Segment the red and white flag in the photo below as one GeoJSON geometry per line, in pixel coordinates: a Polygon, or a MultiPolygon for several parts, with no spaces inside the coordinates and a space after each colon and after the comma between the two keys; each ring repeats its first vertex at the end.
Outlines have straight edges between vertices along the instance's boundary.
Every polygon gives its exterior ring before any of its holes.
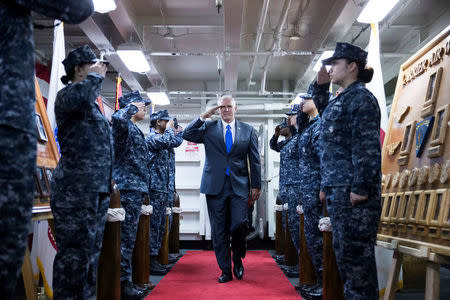
{"type": "Polygon", "coordinates": [[[115,109],[116,111],[120,109],[119,104],[118,98],[122,97],[122,89],[121,85],[122,79],[120,76],[120,72],[117,77],[116,87],[115,104],[115,109]]]}
{"type": "Polygon", "coordinates": [[[371,23],[371,32],[370,39],[368,47],[368,65],[372,67],[374,71],[373,79],[370,83],[366,84],[366,86],[378,100],[379,107],[381,111],[380,138],[381,140],[381,145],[383,145],[384,138],[387,131],[388,125],[388,118],[384,88],[383,76],[382,73],[380,57],[380,45],[379,38],[378,23],[371,23]]]}
{"type": "Polygon", "coordinates": [[[44,221],[37,221],[33,223],[33,238],[30,256],[31,257],[32,267],[35,279],[39,279],[39,273],[41,274],[43,281],[46,295],[51,299],[53,298],[53,290],[52,286],[53,274],[53,264],[57,249],[55,241],[48,223],[45,219],[44,221]]]}
{"type": "Polygon", "coordinates": [[[53,52],[49,88],[47,107],[47,113],[52,130],[54,131],[56,127],[56,123],[54,109],[55,104],[56,96],[59,90],[63,88],[64,86],[60,79],[62,76],[66,75],[64,67],[62,62],[65,58],[64,30],[63,26],[64,24],[58,20],[55,20],[55,24],[61,23],[54,28],[53,52]]]}

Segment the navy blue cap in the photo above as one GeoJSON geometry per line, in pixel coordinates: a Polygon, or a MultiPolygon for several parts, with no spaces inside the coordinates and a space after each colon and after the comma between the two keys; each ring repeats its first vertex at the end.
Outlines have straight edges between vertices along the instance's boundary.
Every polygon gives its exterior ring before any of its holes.
{"type": "Polygon", "coordinates": [[[335,50],[332,56],[329,58],[322,60],[323,65],[330,65],[334,60],[342,58],[346,58],[356,62],[362,62],[366,63],[367,61],[367,57],[368,53],[359,47],[349,43],[344,43],[338,42],[336,45],[335,50]]]}
{"type": "Polygon", "coordinates": [[[150,104],[151,104],[151,100],[142,98],[139,91],[132,91],[134,92],[127,93],[120,97],[118,101],[119,101],[119,107],[122,108],[129,104],[133,102],[141,102],[145,103],[146,106],[150,104]]]}
{"type": "Polygon", "coordinates": [[[293,104],[295,105],[291,106],[291,110],[290,111],[285,114],[287,115],[296,115],[300,109],[300,105],[298,104],[293,104]]]}
{"type": "Polygon", "coordinates": [[[62,62],[64,66],[66,73],[67,73],[73,68],[78,65],[82,65],[84,63],[95,63],[98,61],[102,61],[106,63],[109,63],[105,60],[102,60],[98,59],[93,51],[88,45],[84,45],[69,52],[67,56],[62,62]]]}
{"type": "Polygon", "coordinates": [[[288,127],[287,122],[287,118],[283,118],[282,122],[279,124],[279,127],[280,129],[288,127]]]}
{"type": "Polygon", "coordinates": [[[150,120],[152,124],[158,120],[166,120],[168,121],[172,118],[169,115],[167,110],[160,110],[156,112],[152,114],[151,113],[150,120]]]}
{"type": "Polygon", "coordinates": [[[314,86],[315,85],[311,84],[308,89],[307,93],[300,94],[299,97],[301,97],[303,99],[312,99],[313,97],[313,92],[314,86]]]}

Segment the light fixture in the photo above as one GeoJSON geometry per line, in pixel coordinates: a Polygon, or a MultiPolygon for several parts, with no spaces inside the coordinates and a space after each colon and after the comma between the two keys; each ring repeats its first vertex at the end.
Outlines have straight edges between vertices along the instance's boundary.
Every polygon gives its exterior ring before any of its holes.
{"type": "Polygon", "coordinates": [[[152,104],[159,105],[166,105],[170,104],[170,101],[166,93],[162,91],[150,91],[146,93],[148,94],[147,95],[152,102],[152,104]]]}
{"type": "Polygon", "coordinates": [[[164,38],[169,40],[173,40],[174,38],[174,36],[171,29],[168,27],[166,27],[166,33],[164,34],[163,35],[164,38]]]}
{"type": "Polygon", "coordinates": [[[313,70],[318,73],[321,68],[322,64],[322,60],[326,59],[332,56],[334,52],[335,51],[324,51],[320,57],[313,68],[313,70]]]}
{"type": "Polygon", "coordinates": [[[217,0],[215,1],[216,5],[216,7],[219,14],[220,12],[220,10],[223,5],[223,0],[217,0]]]}
{"type": "Polygon", "coordinates": [[[293,29],[293,32],[291,36],[289,36],[289,39],[293,41],[299,40],[300,38],[299,29],[297,24],[296,24],[293,29]]]}
{"type": "Polygon", "coordinates": [[[370,0],[365,7],[357,19],[358,22],[365,23],[376,23],[382,21],[387,14],[389,13],[399,0],[370,0]]]}
{"type": "Polygon", "coordinates": [[[116,4],[115,0],[93,0],[94,9],[96,12],[103,13],[107,13],[116,9],[116,4]]]}
{"type": "Polygon", "coordinates": [[[129,44],[123,44],[119,46],[116,52],[128,69],[133,72],[146,73],[151,69],[146,57],[140,46],[136,44],[131,43],[129,44]]]}

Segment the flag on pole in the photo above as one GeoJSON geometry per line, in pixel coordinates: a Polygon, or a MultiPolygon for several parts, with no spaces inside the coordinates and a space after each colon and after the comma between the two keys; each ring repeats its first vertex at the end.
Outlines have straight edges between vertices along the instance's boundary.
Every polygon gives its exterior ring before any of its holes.
{"type": "Polygon", "coordinates": [[[98,103],[99,108],[103,115],[105,115],[105,112],[103,104],[102,96],[100,95],[99,95],[96,100],[97,105],[98,103]]]}
{"type": "Polygon", "coordinates": [[[380,135],[381,145],[383,145],[385,135],[387,131],[388,123],[388,117],[386,104],[386,100],[384,90],[384,85],[381,66],[380,57],[380,45],[379,38],[378,23],[371,23],[371,30],[370,39],[368,47],[368,65],[372,67],[374,71],[373,78],[371,82],[366,84],[366,86],[378,100],[379,107],[381,111],[380,135]]]}
{"type": "Polygon", "coordinates": [[[58,91],[64,87],[64,86],[60,79],[62,76],[66,74],[64,67],[62,63],[65,57],[64,30],[63,23],[58,20],[54,20],[55,24],[61,23],[54,28],[53,52],[52,63],[50,78],[48,98],[47,107],[47,113],[52,130],[55,131],[56,127],[56,122],[54,110],[55,102],[58,91]]]}
{"type": "Polygon", "coordinates": [[[116,111],[120,109],[119,102],[119,98],[122,97],[122,89],[121,84],[122,80],[119,73],[117,77],[116,89],[115,104],[115,109],[116,111]]]}
{"type": "Polygon", "coordinates": [[[32,268],[35,280],[38,280],[40,272],[43,280],[45,292],[49,299],[53,299],[53,290],[52,286],[53,274],[53,264],[57,249],[56,243],[47,220],[37,221],[33,222],[33,238],[30,256],[32,264],[32,268]]]}

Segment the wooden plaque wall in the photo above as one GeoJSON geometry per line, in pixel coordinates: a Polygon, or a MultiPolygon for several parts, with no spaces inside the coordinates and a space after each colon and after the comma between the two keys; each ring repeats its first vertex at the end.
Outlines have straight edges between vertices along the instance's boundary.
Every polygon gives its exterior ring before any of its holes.
{"type": "Polygon", "coordinates": [[[35,79],[36,102],[35,107],[36,112],[35,116],[36,120],[37,140],[37,163],[35,174],[35,196],[33,208],[33,212],[38,212],[49,211],[50,207],[49,195],[50,189],[50,182],[52,174],[59,160],[59,153],[56,144],[54,134],[51,128],[48,118],[45,105],[43,101],[39,86],[35,79]]]}
{"type": "Polygon", "coordinates": [[[385,236],[391,236],[418,242],[437,244],[438,252],[449,255],[450,251],[450,149],[449,117],[450,95],[450,25],[427,45],[420,50],[401,66],[389,121],[388,131],[384,142],[382,154],[383,187],[382,192],[382,211],[379,233],[385,236]]]}

